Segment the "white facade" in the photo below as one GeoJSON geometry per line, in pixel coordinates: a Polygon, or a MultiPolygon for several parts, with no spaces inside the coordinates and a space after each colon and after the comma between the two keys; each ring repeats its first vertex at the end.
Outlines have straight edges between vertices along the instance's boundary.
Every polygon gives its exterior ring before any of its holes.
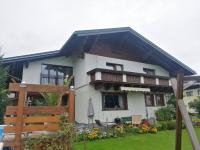
{"type": "Polygon", "coordinates": [[[184,95],[183,100],[186,106],[189,113],[198,113],[196,112],[195,111],[195,110],[189,107],[189,103],[194,101],[194,100],[199,98],[200,94],[200,88],[196,88],[194,89],[190,89],[184,90],[184,95]],[[190,92],[192,94],[187,94],[187,92],[190,92]]]}
{"type": "Polygon", "coordinates": [[[37,61],[30,62],[27,68],[25,64],[23,67],[22,81],[23,81],[30,84],[40,84],[41,65],[44,64],[49,64],[65,66],[73,67],[73,60],[70,56],[70,58],[67,58],[63,56],[64,57],[58,57],[46,59],[41,60],[37,61]]]}
{"type": "Polygon", "coordinates": [[[34,84],[40,84],[41,64],[52,64],[73,67],[73,72],[75,79],[76,98],[75,99],[75,118],[77,122],[84,123],[88,122],[87,116],[88,102],[90,97],[94,106],[95,114],[94,119],[98,119],[102,121],[113,121],[114,118],[119,117],[124,117],[134,115],[142,115],[145,119],[147,112],[150,118],[154,116],[154,111],[159,107],[145,107],[144,93],[128,93],[127,97],[128,109],[126,110],[104,111],[102,109],[102,99],[101,90],[96,90],[93,86],[89,84],[90,78],[87,72],[93,69],[97,68],[108,69],[106,66],[106,62],[113,63],[122,64],[124,67],[124,71],[127,71],[139,73],[144,73],[142,68],[147,68],[155,70],[156,75],[169,77],[169,72],[161,67],[156,65],[149,64],[131,61],[127,60],[123,60],[114,58],[99,56],[91,54],[85,53],[84,58],[68,57],[58,57],[30,62],[27,68],[24,65],[22,80],[27,83],[34,84]]]}

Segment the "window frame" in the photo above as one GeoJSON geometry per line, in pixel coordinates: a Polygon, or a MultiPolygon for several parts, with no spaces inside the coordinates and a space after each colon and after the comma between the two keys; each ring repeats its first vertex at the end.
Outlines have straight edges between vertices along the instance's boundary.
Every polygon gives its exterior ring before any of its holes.
{"type": "Polygon", "coordinates": [[[155,76],[156,74],[156,73],[155,69],[147,68],[143,68],[143,71],[148,75],[150,75],[155,76]],[[147,73],[149,72],[152,72],[152,74],[147,73]]]}
{"type": "Polygon", "coordinates": [[[165,106],[166,106],[164,95],[165,94],[155,94],[155,100],[156,106],[160,107],[165,106]],[[162,102],[161,106],[159,103],[158,105],[157,96],[162,96],[160,97],[162,101],[162,102]]]}
{"type": "Polygon", "coordinates": [[[113,70],[118,71],[123,71],[124,69],[124,68],[123,64],[118,64],[114,63],[106,62],[106,67],[113,67],[112,71],[113,70]],[[121,70],[118,70],[117,67],[118,66],[122,67],[121,68],[121,70]]]}
{"type": "Polygon", "coordinates": [[[148,107],[155,107],[156,105],[155,106],[155,101],[154,94],[150,93],[146,93],[145,95],[144,93],[145,101],[145,106],[148,107]],[[154,103],[151,105],[147,105],[147,96],[149,96],[150,94],[151,101],[154,103]]]}
{"type": "Polygon", "coordinates": [[[198,89],[197,92],[198,96],[200,96],[200,89],[198,89]]]}
{"type": "Polygon", "coordinates": [[[101,92],[102,96],[102,111],[111,111],[124,110],[128,110],[128,107],[127,94],[126,92],[101,92]],[[104,108],[104,96],[106,96],[107,95],[119,95],[117,96],[121,95],[123,99],[123,102],[124,108],[104,108]]]}
{"type": "MultiPolygon", "coordinates": [[[[70,68],[72,72],[72,76],[73,74],[73,67],[69,66],[59,65],[52,64],[42,63],[41,66],[40,80],[40,84],[42,85],[46,85],[50,84],[50,79],[52,78],[50,74],[50,70],[49,69],[47,74],[45,74],[42,73],[43,69],[42,67],[43,65],[52,66],[57,68],[62,67],[68,69],[66,68],[70,68]],[[46,78],[48,79],[48,83],[47,84],[43,83],[42,82],[42,77],[43,79],[45,75],[48,76],[46,78]]],[[[55,80],[55,84],[52,85],[60,85],[58,79],[59,81],[58,68],[56,71],[55,80]]],[[[63,81],[64,83],[64,80],[63,81]]]]}

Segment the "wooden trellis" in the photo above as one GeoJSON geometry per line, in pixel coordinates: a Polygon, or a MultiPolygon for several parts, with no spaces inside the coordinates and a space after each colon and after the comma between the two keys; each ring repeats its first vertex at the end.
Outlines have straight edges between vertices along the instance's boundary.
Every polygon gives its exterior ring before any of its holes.
{"type": "Polygon", "coordinates": [[[23,137],[24,133],[27,133],[37,131],[46,131],[55,132],[59,130],[59,125],[60,119],[59,115],[64,113],[68,115],[69,119],[70,122],[74,122],[74,98],[75,96],[74,91],[68,89],[67,87],[63,86],[40,85],[27,84],[23,84],[11,83],[9,86],[9,91],[13,92],[17,92],[19,94],[18,105],[16,106],[8,106],[6,109],[5,118],[4,120],[7,125],[4,130],[6,134],[9,133],[13,133],[14,135],[14,139],[8,139],[8,141],[4,141],[4,145],[13,147],[18,150],[21,150],[23,146],[23,137]],[[62,97],[62,96],[67,94],[68,96],[69,105],[67,106],[60,106],[61,102],[56,106],[33,106],[31,107],[25,106],[25,102],[27,98],[27,93],[30,93],[28,92],[40,93],[44,92],[51,93],[58,93],[60,94],[59,101],[61,101],[62,97]]]}

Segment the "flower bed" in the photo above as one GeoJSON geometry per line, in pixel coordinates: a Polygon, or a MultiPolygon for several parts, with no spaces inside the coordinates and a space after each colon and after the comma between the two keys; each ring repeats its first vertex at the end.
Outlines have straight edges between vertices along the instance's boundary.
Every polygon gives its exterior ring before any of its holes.
{"type": "Polygon", "coordinates": [[[111,128],[104,130],[99,128],[87,129],[80,131],[76,133],[76,141],[82,141],[87,140],[91,141],[101,139],[110,138],[114,138],[121,137],[125,136],[129,134],[138,134],[151,133],[155,134],[158,131],[156,127],[150,124],[147,120],[143,120],[143,122],[137,127],[131,124],[126,124],[116,125],[111,128]]]}

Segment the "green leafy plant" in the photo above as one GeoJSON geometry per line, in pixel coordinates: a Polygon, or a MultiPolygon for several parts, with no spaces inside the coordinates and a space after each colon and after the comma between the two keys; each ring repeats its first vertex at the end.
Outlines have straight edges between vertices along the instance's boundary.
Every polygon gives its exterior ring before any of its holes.
{"type": "Polygon", "coordinates": [[[199,118],[200,116],[200,96],[198,96],[197,99],[196,99],[193,101],[188,103],[189,107],[195,109],[196,113],[197,112],[199,118]]]}
{"type": "Polygon", "coordinates": [[[8,99],[8,95],[7,84],[6,84],[8,72],[7,73],[7,68],[3,67],[2,63],[3,59],[3,56],[0,56],[0,124],[3,123],[4,114],[6,109],[6,105],[7,106],[9,102],[8,99]]]}
{"type": "Polygon", "coordinates": [[[41,95],[42,95],[44,99],[46,104],[49,106],[54,106],[58,104],[58,102],[60,95],[59,93],[41,93],[41,95]]]}
{"type": "Polygon", "coordinates": [[[173,120],[174,118],[174,114],[173,116],[175,109],[173,107],[169,106],[165,107],[159,109],[155,111],[156,118],[158,121],[162,121],[173,120]]]}

